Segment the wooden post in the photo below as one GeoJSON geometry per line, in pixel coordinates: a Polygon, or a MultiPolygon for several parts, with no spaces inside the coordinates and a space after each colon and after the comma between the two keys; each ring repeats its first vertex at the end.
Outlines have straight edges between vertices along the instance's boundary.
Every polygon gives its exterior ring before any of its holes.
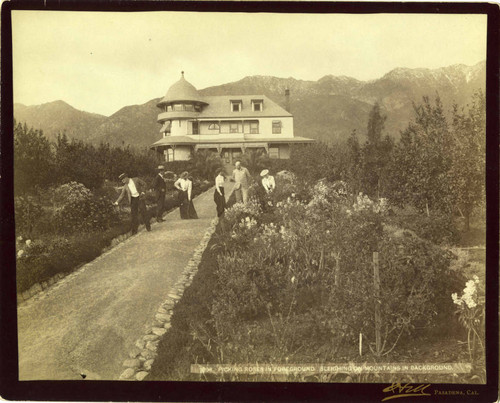
{"type": "Polygon", "coordinates": [[[375,332],[376,350],[376,354],[379,355],[381,354],[381,325],[380,302],[380,288],[379,265],[379,257],[378,252],[373,252],[373,258],[374,280],[374,284],[375,306],[375,332]]]}
{"type": "Polygon", "coordinates": [[[362,356],[362,333],[360,333],[359,336],[359,355],[362,356]]]}

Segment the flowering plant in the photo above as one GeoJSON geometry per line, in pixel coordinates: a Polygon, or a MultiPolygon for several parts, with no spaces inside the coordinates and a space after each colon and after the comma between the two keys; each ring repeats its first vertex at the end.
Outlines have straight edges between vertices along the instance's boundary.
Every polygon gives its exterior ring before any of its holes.
{"type": "Polygon", "coordinates": [[[483,343],[484,337],[484,323],[485,305],[484,290],[477,275],[474,275],[472,280],[468,280],[461,296],[458,296],[458,293],[452,293],[451,296],[454,304],[458,306],[457,313],[461,324],[466,328],[467,332],[469,354],[472,360],[476,349],[476,339],[484,353],[484,347],[483,343]]]}
{"type": "Polygon", "coordinates": [[[224,215],[225,221],[229,223],[231,227],[235,225],[240,223],[242,218],[249,217],[257,217],[261,213],[261,209],[259,204],[255,200],[250,199],[246,204],[240,203],[236,203],[230,208],[226,210],[224,215]]]}
{"type": "Polygon", "coordinates": [[[371,211],[375,213],[383,213],[387,211],[388,205],[387,199],[381,198],[376,202],[372,200],[366,195],[360,192],[357,197],[356,202],[352,206],[354,211],[357,212],[367,211],[371,211]]]}

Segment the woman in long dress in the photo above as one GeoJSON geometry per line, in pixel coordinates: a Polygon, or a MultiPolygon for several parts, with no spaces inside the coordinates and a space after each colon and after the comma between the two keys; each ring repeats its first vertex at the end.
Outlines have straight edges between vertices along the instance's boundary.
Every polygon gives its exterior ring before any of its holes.
{"type": "Polygon", "coordinates": [[[216,204],[217,216],[220,217],[224,214],[224,211],[226,207],[226,203],[224,189],[224,183],[225,177],[223,169],[220,169],[215,179],[215,183],[214,200],[216,204]]]}
{"type": "Polygon", "coordinates": [[[190,219],[198,219],[198,216],[193,204],[192,197],[193,178],[192,176],[188,176],[187,181],[187,218],[190,219]]]}
{"type": "Polygon", "coordinates": [[[188,212],[188,179],[187,181],[188,176],[188,172],[182,172],[179,177],[174,184],[175,188],[177,188],[179,192],[178,193],[178,198],[180,206],[179,207],[180,215],[181,219],[189,219],[188,212]]]}

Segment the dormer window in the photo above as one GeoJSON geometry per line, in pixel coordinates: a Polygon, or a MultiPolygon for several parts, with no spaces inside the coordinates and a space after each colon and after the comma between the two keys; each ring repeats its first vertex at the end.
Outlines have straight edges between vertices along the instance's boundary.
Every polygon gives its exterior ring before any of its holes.
{"type": "Polygon", "coordinates": [[[240,100],[232,100],[230,101],[231,105],[231,111],[234,112],[241,112],[242,108],[242,101],[240,100]]]}
{"type": "Polygon", "coordinates": [[[255,112],[261,112],[263,109],[263,100],[259,99],[257,99],[251,101],[252,105],[252,110],[255,112]]]}

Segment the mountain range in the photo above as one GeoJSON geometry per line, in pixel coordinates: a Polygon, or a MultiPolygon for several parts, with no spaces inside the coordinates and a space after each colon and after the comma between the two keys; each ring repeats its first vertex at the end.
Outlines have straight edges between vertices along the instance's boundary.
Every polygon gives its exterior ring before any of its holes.
{"type": "MultiPolygon", "coordinates": [[[[479,90],[485,91],[486,65],[484,61],[472,66],[456,65],[435,69],[423,69],[396,68],[377,80],[361,81],[350,77],[327,75],[316,81],[308,81],[268,76],[248,76],[238,81],[199,90],[201,95],[242,95],[263,94],[285,107],[285,88],[290,89],[290,106],[294,119],[294,131],[296,136],[308,137],[332,143],[346,139],[354,129],[362,136],[366,131],[369,112],[377,101],[381,105],[381,112],[387,116],[385,133],[397,138],[413,116],[413,103],[419,103],[425,95],[433,100],[438,93],[446,109],[451,110],[453,103],[462,106],[468,103],[473,93],[479,90]]],[[[14,103],[14,118],[19,122],[25,122],[29,126],[42,130],[49,139],[54,140],[58,133],[65,132],[69,138],[73,138],[96,144],[103,142],[113,145],[129,145],[143,148],[162,138],[159,132],[160,126],[156,121],[158,111],[156,105],[160,97],[141,105],[125,106],[109,117],[78,110],[60,100],[40,105],[30,106],[14,103]]]]}

